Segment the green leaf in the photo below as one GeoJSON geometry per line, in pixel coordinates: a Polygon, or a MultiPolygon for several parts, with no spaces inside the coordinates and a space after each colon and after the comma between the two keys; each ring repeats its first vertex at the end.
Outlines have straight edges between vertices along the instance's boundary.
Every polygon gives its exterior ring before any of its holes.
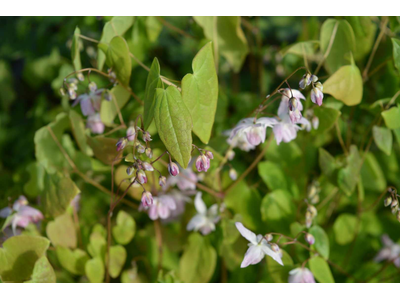
{"type": "Polygon", "coordinates": [[[217,106],[218,94],[218,81],[213,54],[212,43],[210,42],[203,47],[197,54],[193,60],[192,64],[193,74],[187,74],[182,81],[182,99],[190,111],[193,123],[193,130],[203,143],[207,144],[210,138],[217,106]]]}
{"type": "Polygon", "coordinates": [[[318,134],[323,133],[331,129],[334,125],[338,119],[341,114],[342,113],[338,110],[332,108],[321,106],[319,107],[315,107],[314,110],[314,114],[318,117],[319,121],[319,125],[317,131],[318,134]]]}
{"type": "Polygon", "coordinates": [[[44,207],[45,214],[48,216],[56,217],[64,213],[68,207],[72,199],[73,199],[81,192],[78,188],[68,175],[58,172],[53,174],[46,174],[44,180],[44,189],[42,193],[41,200],[44,207]]]}
{"type": "Polygon", "coordinates": [[[54,140],[48,128],[49,127],[51,129],[58,141],[60,141],[63,133],[70,125],[69,118],[65,113],[61,113],[57,115],[55,120],[48,125],[43,127],[36,131],[34,139],[36,160],[45,168],[47,172],[52,173],[56,172],[56,170],[61,170],[67,166],[67,162],[65,158],[54,140]]]}
{"type": "Polygon", "coordinates": [[[393,48],[393,55],[394,63],[397,69],[400,71],[400,40],[395,38],[392,38],[393,48]]]}
{"type": "Polygon", "coordinates": [[[168,151],[183,168],[187,167],[191,157],[192,143],[191,128],[192,130],[192,121],[188,110],[183,101],[180,93],[177,88],[173,86],[169,86],[166,90],[158,88],[156,90],[156,101],[154,117],[156,126],[160,137],[168,151]]]}
{"type": "Polygon", "coordinates": [[[40,257],[44,256],[48,248],[50,243],[48,239],[42,237],[23,235],[13,236],[5,241],[0,249],[0,277],[3,282],[23,282],[30,279],[36,263],[40,257]]]}
{"type": "Polygon", "coordinates": [[[330,50],[329,54],[325,60],[325,67],[330,74],[334,73],[341,67],[350,63],[350,58],[352,53],[354,53],[356,48],[354,32],[350,24],[346,20],[328,19],[323,23],[321,28],[320,41],[320,45],[321,49],[324,54],[328,51],[329,45],[333,34],[335,34],[333,43],[330,50]]]}
{"type": "Polygon", "coordinates": [[[146,19],[145,23],[146,25],[146,30],[148,38],[150,42],[155,42],[157,39],[162,30],[163,27],[160,21],[156,19],[158,18],[157,17],[151,16],[147,16],[146,19]]]}
{"type": "Polygon", "coordinates": [[[106,62],[109,67],[111,67],[116,74],[117,78],[125,87],[129,86],[129,83],[132,69],[131,60],[129,49],[128,45],[124,38],[120,36],[115,36],[111,41],[107,53],[107,58],[106,62]]]}
{"type": "Polygon", "coordinates": [[[120,111],[126,104],[130,98],[130,93],[123,87],[119,85],[113,87],[110,92],[113,98],[111,101],[103,100],[101,104],[100,115],[101,121],[107,126],[111,126],[114,124],[114,120],[118,113],[118,107],[120,111]]]}
{"type": "Polygon", "coordinates": [[[68,247],[74,249],[77,245],[77,239],[75,226],[73,221],[69,213],[65,213],[62,215],[58,216],[55,220],[48,223],[46,229],[46,233],[49,238],[54,246],[59,246],[68,247]]]}
{"type": "Polygon", "coordinates": [[[156,91],[157,88],[162,88],[163,84],[160,75],[160,67],[158,59],[154,58],[147,78],[145,91],[144,104],[144,126],[146,130],[151,124],[154,118],[154,114],[156,91]]]}
{"type": "Polygon", "coordinates": [[[375,143],[379,149],[385,153],[385,154],[390,155],[392,149],[393,137],[390,129],[383,127],[374,126],[372,132],[373,132],[373,136],[375,143]]]}
{"type": "Polygon", "coordinates": [[[73,110],[70,110],[69,115],[69,117],[73,134],[78,145],[82,152],[89,156],[93,155],[93,151],[91,149],[87,144],[86,136],[85,131],[85,126],[82,118],[78,113],[73,110]]]}
{"type": "Polygon", "coordinates": [[[104,264],[101,258],[97,257],[87,261],[85,265],[85,273],[91,283],[101,283],[103,282],[105,273],[104,264]]]}
{"type": "Polygon", "coordinates": [[[74,33],[72,41],[71,49],[71,53],[72,63],[74,67],[75,71],[81,70],[82,68],[81,62],[79,45],[80,35],[80,29],[77,27],[76,26],[74,33]]]}
{"type": "Polygon", "coordinates": [[[338,185],[343,192],[349,197],[353,193],[358,181],[359,177],[361,163],[362,161],[356,146],[352,145],[350,148],[350,153],[347,159],[347,166],[339,170],[338,175],[338,185]]]}
{"type": "Polygon", "coordinates": [[[106,239],[103,235],[103,234],[97,231],[92,231],[91,235],[90,236],[90,242],[87,248],[89,253],[92,257],[99,257],[103,259],[105,259],[107,243],[106,239]]]}
{"type": "Polygon", "coordinates": [[[179,263],[179,276],[181,280],[187,283],[204,283],[209,282],[214,272],[216,265],[217,258],[217,254],[215,250],[211,245],[207,237],[202,236],[197,233],[192,233],[188,238],[188,244],[185,249],[179,263]]]}
{"type": "Polygon", "coordinates": [[[117,243],[124,245],[128,244],[131,241],[135,234],[136,228],[136,224],[134,219],[127,213],[121,210],[118,214],[117,217],[117,223],[112,229],[113,236],[117,243]]]}
{"type": "Polygon", "coordinates": [[[384,120],[387,127],[391,129],[396,129],[400,127],[400,109],[397,105],[396,107],[393,107],[388,110],[381,112],[381,114],[384,120]]]}
{"type": "Polygon", "coordinates": [[[322,257],[317,256],[312,258],[309,262],[310,269],[316,279],[321,283],[333,283],[335,282],[328,264],[322,257]]]}
{"type": "Polygon", "coordinates": [[[309,233],[313,235],[315,239],[315,243],[310,248],[314,249],[320,253],[323,258],[328,259],[329,257],[330,248],[329,243],[329,239],[327,235],[323,229],[319,226],[315,225],[310,228],[309,233]]]}
{"type": "Polygon", "coordinates": [[[308,59],[313,59],[315,55],[320,42],[316,40],[315,41],[311,41],[299,42],[291,45],[287,47],[283,50],[281,52],[284,57],[287,54],[294,54],[304,58],[304,56],[308,59]]]}
{"type": "Polygon", "coordinates": [[[57,257],[62,267],[71,273],[77,275],[81,275],[85,274],[85,265],[89,258],[86,252],[80,249],[70,250],[69,248],[58,246],[56,250],[57,257]]]}
{"type": "Polygon", "coordinates": [[[240,234],[235,225],[236,221],[235,219],[229,219],[225,218],[221,220],[221,225],[223,233],[223,242],[227,244],[232,244],[236,241],[240,234]]]}
{"type": "Polygon", "coordinates": [[[292,200],[292,196],[285,190],[275,190],[264,197],[262,201],[261,208],[262,220],[267,222],[268,226],[274,228],[287,228],[287,231],[289,231],[289,226],[295,219],[295,214],[296,208],[292,200]]]}
{"type": "Polygon", "coordinates": [[[353,241],[354,237],[355,237],[357,228],[357,217],[353,215],[345,213],[339,216],[335,221],[333,227],[335,235],[336,242],[340,245],[345,245],[353,241]]]}
{"type": "Polygon", "coordinates": [[[386,179],[382,170],[379,164],[374,155],[370,151],[366,155],[364,163],[361,170],[362,181],[365,189],[371,191],[379,192],[383,192],[387,186],[386,179]]]}
{"type": "Polygon", "coordinates": [[[87,139],[89,145],[92,149],[95,157],[105,164],[110,165],[114,162],[114,163],[118,165],[119,159],[122,155],[122,151],[118,154],[116,147],[117,139],[102,137],[97,137],[93,138],[88,136],[87,139]]]}
{"type": "MultiPolygon", "coordinates": [[[[213,42],[215,51],[218,49],[223,57],[224,56],[232,68],[235,73],[239,72],[246,57],[249,51],[246,38],[241,28],[241,17],[235,16],[193,16],[194,20],[203,28],[205,36],[213,42]]],[[[218,60],[218,53],[215,52],[215,59],[218,60]]]]}
{"type": "Polygon", "coordinates": [[[289,254],[284,250],[282,248],[282,258],[283,266],[278,263],[273,259],[269,256],[266,256],[267,262],[267,266],[268,272],[271,277],[275,283],[287,283],[288,279],[289,273],[294,267],[293,261],[289,254]]]}
{"type": "Polygon", "coordinates": [[[337,168],[338,167],[335,159],[331,154],[324,149],[323,148],[319,148],[319,165],[321,170],[324,175],[328,176],[328,177],[332,175],[337,168]]]}
{"type": "Polygon", "coordinates": [[[113,278],[117,278],[121,272],[122,269],[125,263],[127,255],[126,251],[124,247],[120,245],[115,245],[117,246],[111,246],[110,249],[110,268],[109,272],[111,277],[113,278]]]}
{"type": "Polygon", "coordinates": [[[55,283],[56,281],[56,276],[54,271],[51,265],[48,260],[45,256],[43,256],[37,260],[34,266],[32,274],[31,280],[25,282],[30,283],[55,283]]]}
{"type": "Polygon", "coordinates": [[[364,58],[371,51],[373,44],[375,40],[375,35],[377,27],[375,23],[373,23],[371,17],[367,16],[349,16],[344,18],[349,22],[354,32],[356,47],[354,54],[354,59],[357,60],[364,58]]]}
{"type": "Polygon", "coordinates": [[[357,105],[361,102],[363,93],[363,87],[362,78],[359,70],[357,66],[353,65],[346,65],[339,69],[325,81],[323,85],[324,93],[329,94],[341,101],[345,104],[349,106],[357,105]]]}
{"type": "MultiPolygon", "coordinates": [[[[133,16],[114,16],[110,21],[105,24],[100,41],[99,46],[98,44],[99,49],[102,49],[103,45],[107,46],[107,45],[112,39],[114,37],[118,35],[122,36],[132,25],[134,21],[135,17],[133,16]]],[[[102,71],[106,57],[102,51],[98,51],[98,69],[102,71]]]]}
{"type": "Polygon", "coordinates": [[[24,187],[24,191],[25,195],[26,195],[33,198],[38,196],[43,189],[44,187],[44,177],[45,171],[42,165],[37,162],[33,162],[28,165],[26,169],[29,174],[29,181],[25,183],[24,187]]]}
{"type": "Polygon", "coordinates": [[[265,161],[258,164],[258,172],[260,176],[266,184],[269,189],[273,191],[274,190],[281,189],[286,190],[288,186],[285,175],[281,167],[277,164],[270,161],[265,161]]]}

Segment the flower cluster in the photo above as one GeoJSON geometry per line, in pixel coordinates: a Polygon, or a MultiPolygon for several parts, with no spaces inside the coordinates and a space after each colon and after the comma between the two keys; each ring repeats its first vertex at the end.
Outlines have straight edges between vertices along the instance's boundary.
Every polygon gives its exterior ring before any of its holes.
{"type": "Polygon", "coordinates": [[[210,160],[214,158],[213,153],[210,151],[205,151],[201,149],[197,148],[199,150],[200,154],[196,160],[195,164],[198,172],[207,172],[210,167],[210,160]]]}
{"type": "Polygon", "coordinates": [[[306,73],[303,77],[299,83],[299,85],[301,89],[305,89],[307,86],[312,85],[311,96],[311,101],[316,104],[320,106],[322,105],[323,95],[323,85],[318,81],[318,77],[309,73],[306,73]]]}
{"type": "Polygon", "coordinates": [[[306,214],[305,215],[305,219],[306,227],[309,228],[311,227],[313,221],[316,217],[317,215],[317,211],[316,207],[308,203],[306,199],[307,206],[306,214]]]}
{"type": "Polygon", "coordinates": [[[391,194],[384,200],[384,206],[386,207],[390,206],[392,214],[397,214],[397,219],[400,223],[400,207],[398,198],[399,196],[396,189],[390,187],[387,191],[391,194]]]}

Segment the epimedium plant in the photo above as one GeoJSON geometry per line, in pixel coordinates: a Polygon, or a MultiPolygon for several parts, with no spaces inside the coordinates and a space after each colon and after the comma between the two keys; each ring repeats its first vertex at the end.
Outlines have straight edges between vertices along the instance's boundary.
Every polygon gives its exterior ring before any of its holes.
{"type": "Polygon", "coordinates": [[[214,127],[224,106],[219,77],[224,67],[238,74],[251,50],[243,28],[250,28],[250,37],[259,41],[260,33],[253,21],[238,17],[192,17],[204,37],[192,59],[192,69],[178,81],[162,75],[162,63],[154,56],[150,68],[143,63],[137,50],[144,41],[140,34],[145,27],[146,39],[155,41],[164,26],[188,38],[185,32],[159,17],[113,17],[105,24],[99,41],[85,35],[76,27],[71,44],[71,59],[74,70],[63,75],[60,92],[64,108],[51,123],[38,130],[34,137],[36,160],[29,168],[30,180],[26,189],[32,199],[39,196],[40,204],[35,208],[29,206],[27,197],[21,196],[0,212],[5,221],[3,231],[7,238],[0,250],[0,275],[3,282],[53,282],[57,281],[124,282],[203,282],[216,281],[299,282],[361,282],[398,280],[400,273],[385,274],[386,269],[400,267],[400,245],[391,239],[388,227],[396,229],[400,216],[397,172],[398,146],[393,145],[393,134],[400,140],[398,100],[399,90],[387,98],[364,104],[365,94],[372,94],[365,86],[381,68],[390,68],[398,78],[400,56],[397,19],[364,17],[328,18],[321,24],[318,40],[304,39],[281,50],[277,55],[299,61],[270,92],[246,112],[242,107],[236,127],[232,121],[219,134],[214,127]],[[91,189],[99,190],[109,209],[89,225],[79,216],[90,198],[91,189]],[[86,44],[98,46],[95,66],[85,68],[81,61],[81,47],[86,44]],[[134,86],[133,64],[147,71],[147,79],[143,87],[134,86]],[[353,116],[360,111],[369,113],[368,124],[360,128],[352,124],[353,116]],[[390,58],[374,66],[378,51],[384,51],[390,46],[390,58]],[[388,226],[377,216],[377,209],[388,206],[393,216],[381,213],[388,226]],[[391,45],[383,44],[384,35],[392,36],[391,45]],[[361,259],[370,261],[358,269],[361,259]],[[258,268],[261,278],[251,269],[258,268]]]}

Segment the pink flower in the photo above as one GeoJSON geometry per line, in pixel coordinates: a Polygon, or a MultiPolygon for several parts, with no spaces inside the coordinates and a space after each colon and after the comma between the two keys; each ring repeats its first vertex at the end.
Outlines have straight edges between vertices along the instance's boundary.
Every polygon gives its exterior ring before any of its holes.
{"type": "Polygon", "coordinates": [[[179,176],[174,176],[168,177],[167,182],[167,186],[173,186],[177,185],[178,188],[182,191],[187,191],[189,190],[194,191],[196,188],[196,184],[198,181],[198,179],[196,175],[191,168],[191,163],[190,163],[188,168],[186,169],[181,169],[180,172],[179,176]]]}
{"type": "Polygon", "coordinates": [[[101,134],[104,132],[105,126],[102,122],[99,113],[95,113],[97,114],[90,115],[87,120],[86,126],[88,129],[89,127],[92,132],[93,133],[97,134],[101,134]]]}
{"type": "Polygon", "coordinates": [[[153,203],[153,197],[151,193],[147,191],[144,191],[142,194],[141,200],[141,204],[145,207],[151,206],[153,203]]]}
{"type": "Polygon", "coordinates": [[[303,106],[300,100],[301,99],[305,99],[304,95],[300,92],[300,91],[292,89],[290,92],[290,89],[286,88],[283,93],[280,105],[278,109],[278,116],[283,116],[289,114],[292,123],[296,123],[300,120],[302,116],[301,111],[303,110],[303,106]],[[293,99],[292,97],[293,94],[293,99]]]}
{"type": "Polygon", "coordinates": [[[289,273],[289,277],[288,282],[291,283],[315,283],[315,280],[313,275],[311,271],[307,268],[298,268],[291,270],[289,273]]]}
{"type": "Polygon", "coordinates": [[[201,171],[207,172],[210,166],[210,160],[206,155],[202,154],[196,160],[196,168],[198,172],[203,172],[201,171]]]}
{"type": "Polygon", "coordinates": [[[241,137],[246,136],[248,143],[252,146],[256,146],[260,144],[265,142],[266,134],[266,127],[272,127],[275,123],[274,119],[270,118],[260,118],[256,120],[253,118],[247,118],[240,121],[235,128],[231,131],[228,143],[232,143],[235,137],[241,137]]]}
{"type": "Polygon", "coordinates": [[[323,95],[323,94],[322,90],[316,87],[311,90],[311,101],[316,104],[320,106],[322,105],[323,95]]]}
{"type": "Polygon", "coordinates": [[[129,141],[134,141],[136,133],[135,127],[134,126],[130,126],[130,128],[129,126],[126,132],[126,136],[129,141]]]}
{"type": "Polygon", "coordinates": [[[216,204],[212,205],[208,210],[205,204],[202,199],[202,192],[197,192],[194,203],[196,209],[198,213],[190,220],[187,226],[188,231],[194,230],[195,231],[200,231],[204,235],[208,234],[215,230],[215,225],[220,219],[218,212],[218,205],[216,204]]]}
{"type": "Polygon", "coordinates": [[[168,170],[170,174],[170,175],[175,176],[177,176],[179,173],[179,167],[174,162],[170,162],[168,165],[168,170]]]}
{"type": "Polygon", "coordinates": [[[153,198],[153,203],[149,208],[148,214],[149,214],[150,219],[155,220],[159,218],[162,219],[166,219],[170,216],[172,211],[176,209],[176,205],[174,199],[171,197],[167,195],[161,195],[161,196],[153,198]]]}
{"type": "Polygon", "coordinates": [[[271,245],[264,239],[262,235],[257,235],[243,226],[243,224],[237,221],[235,224],[240,234],[250,242],[248,245],[249,247],[245,255],[240,268],[244,268],[250,265],[253,265],[258,263],[267,255],[274,259],[278,263],[283,266],[283,263],[281,259],[280,251],[274,251],[271,245]]]}
{"type": "Polygon", "coordinates": [[[89,93],[83,94],[77,97],[76,99],[72,105],[73,107],[80,103],[81,108],[83,116],[89,116],[94,114],[99,111],[100,111],[102,96],[104,89],[97,89],[96,83],[92,82],[89,85],[89,93]]]}
{"type": "Polygon", "coordinates": [[[384,261],[382,260],[392,261],[396,267],[400,268],[400,245],[392,241],[387,234],[386,234],[382,236],[382,242],[384,246],[377,255],[374,259],[377,262],[384,261]]]}
{"type": "Polygon", "coordinates": [[[11,224],[14,235],[16,235],[16,231],[17,227],[25,228],[31,223],[36,223],[43,219],[43,214],[38,210],[27,205],[28,203],[27,199],[23,196],[21,196],[15,201],[12,209],[8,207],[4,208],[5,209],[0,210],[0,217],[7,218],[3,228],[7,227],[11,224]]]}

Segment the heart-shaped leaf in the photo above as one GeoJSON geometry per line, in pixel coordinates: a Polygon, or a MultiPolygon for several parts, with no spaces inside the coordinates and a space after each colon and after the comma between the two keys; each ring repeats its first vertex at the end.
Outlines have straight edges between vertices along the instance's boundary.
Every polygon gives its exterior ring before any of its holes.
{"type": "Polygon", "coordinates": [[[118,214],[117,217],[117,223],[113,228],[112,230],[113,236],[117,243],[124,245],[128,244],[131,241],[135,234],[136,226],[135,220],[127,213],[121,210],[118,214]]]}
{"type": "Polygon", "coordinates": [[[102,283],[104,279],[105,271],[104,264],[101,258],[97,257],[94,258],[89,260],[88,260],[85,265],[85,273],[91,283],[102,283]]]}
{"type": "Polygon", "coordinates": [[[391,129],[396,129],[400,127],[400,109],[397,105],[396,107],[393,107],[388,110],[382,112],[381,114],[384,120],[387,127],[391,129]]]}
{"type": "Polygon", "coordinates": [[[107,126],[111,126],[114,124],[114,120],[118,113],[118,108],[121,110],[126,104],[130,98],[130,93],[123,87],[119,85],[113,87],[110,92],[113,98],[111,101],[103,100],[101,104],[100,115],[101,121],[107,126]]]}
{"type": "Polygon", "coordinates": [[[310,269],[316,279],[321,283],[334,283],[335,281],[332,275],[330,268],[328,264],[322,257],[317,256],[310,259],[309,263],[310,269]]]}
{"type": "Polygon", "coordinates": [[[113,278],[117,278],[121,272],[122,269],[125,263],[127,255],[126,251],[124,247],[120,245],[118,245],[110,247],[110,253],[109,272],[111,277],[113,278]]]}
{"type": "Polygon", "coordinates": [[[58,246],[56,250],[57,257],[59,261],[63,268],[76,275],[85,275],[85,265],[89,258],[86,252],[80,249],[70,250],[69,248],[58,246]]]}
{"type": "Polygon", "coordinates": [[[34,266],[34,268],[32,274],[31,280],[25,282],[30,283],[55,283],[56,281],[56,276],[53,268],[46,257],[47,256],[43,256],[37,260],[34,266]]]}
{"type": "Polygon", "coordinates": [[[59,246],[68,247],[73,249],[76,248],[77,242],[76,232],[74,223],[69,213],[65,213],[59,216],[53,221],[49,222],[46,228],[46,233],[49,238],[54,246],[59,246]]]}

